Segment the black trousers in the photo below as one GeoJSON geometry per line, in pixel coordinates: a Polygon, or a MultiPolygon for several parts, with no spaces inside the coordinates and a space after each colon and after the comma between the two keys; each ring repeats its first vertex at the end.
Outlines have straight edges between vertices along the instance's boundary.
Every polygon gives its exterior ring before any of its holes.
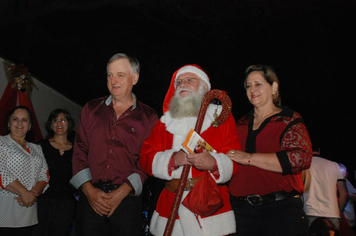
{"type": "Polygon", "coordinates": [[[236,220],[236,231],[235,236],[262,236],[260,235],[269,236],[309,236],[309,224],[303,209],[303,203],[301,198],[292,198],[294,197],[288,199],[270,203],[263,204],[258,206],[253,206],[246,202],[235,201],[232,197],[231,202],[236,220]]]}
{"type": "Polygon", "coordinates": [[[73,199],[55,199],[45,198],[39,197],[37,201],[38,213],[38,220],[39,222],[36,226],[35,224],[32,236],[68,236],[73,225],[76,201],[73,196],[73,199]]]}
{"type": "Polygon", "coordinates": [[[27,226],[29,227],[13,228],[1,228],[0,226],[0,235],[3,236],[30,236],[32,234],[33,226],[27,226]]]}
{"type": "Polygon", "coordinates": [[[140,236],[142,231],[143,213],[142,196],[134,196],[128,195],[121,203],[115,211],[111,217],[101,216],[94,212],[88,201],[86,196],[81,192],[77,209],[76,223],[75,225],[76,231],[76,236],[99,236],[103,235],[132,236],[140,236]]]}

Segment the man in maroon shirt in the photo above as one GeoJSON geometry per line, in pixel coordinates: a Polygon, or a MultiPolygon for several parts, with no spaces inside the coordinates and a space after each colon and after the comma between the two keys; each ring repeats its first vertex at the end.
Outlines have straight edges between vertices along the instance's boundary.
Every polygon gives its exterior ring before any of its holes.
{"type": "Polygon", "coordinates": [[[138,101],[132,91],[133,86],[139,81],[139,62],[134,58],[120,53],[114,55],[107,64],[107,86],[111,96],[95,99],[88,102],[82,110],[74,145],[73,164],[73,177],[70,182],[73,186],[82,190],[78,207],[78,221],[76,225],[77,230],[85,235],[140,235],[142,222],[142,200],[141,195],[143,184],[147,178],[139,164],[139,156],[141,144],[149,135],[158,118],[157,114],[153,109],[138,101]]]}

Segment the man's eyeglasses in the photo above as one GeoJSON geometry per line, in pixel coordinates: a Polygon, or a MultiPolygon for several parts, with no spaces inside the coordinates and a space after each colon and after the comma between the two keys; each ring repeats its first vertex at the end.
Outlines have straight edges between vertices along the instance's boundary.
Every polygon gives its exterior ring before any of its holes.
{"type": "Polygon", "coordinates": [[[196,82],[197,78],[191,78],[189,77],[185,79],[177,79],[175,82],[175,86],[177,87],[183,84],[184,83],[188,84],[195,83],[195,80],[196,82]]]}
{"type": "Polygon", "coordinates": [[[67,119],[65,118],[59,118],[61,119],[56,119],[52,120],[52,123],[66,123],[67,121],[67,119]]]}

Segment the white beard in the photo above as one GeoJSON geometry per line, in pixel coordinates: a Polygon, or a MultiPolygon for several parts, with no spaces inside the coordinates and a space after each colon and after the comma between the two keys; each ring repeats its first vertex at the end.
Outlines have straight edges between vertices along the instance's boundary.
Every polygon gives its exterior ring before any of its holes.
{"type": "Polygon", "coordinates": [[[177,118],[177,119],[185,117],[196,117],[198,116],[201,105],[202,98],[203,98],[206,92],[203,86],[201,85],[196,93],[192,90],[187,88],[179,88],[175,93],[169,105],[169,110],[172,117],[173,118],[177,118]],[[188,96],[182,98],[179,96],[179,92],[183,90],[185,90],[191,92],[188,96]]]}

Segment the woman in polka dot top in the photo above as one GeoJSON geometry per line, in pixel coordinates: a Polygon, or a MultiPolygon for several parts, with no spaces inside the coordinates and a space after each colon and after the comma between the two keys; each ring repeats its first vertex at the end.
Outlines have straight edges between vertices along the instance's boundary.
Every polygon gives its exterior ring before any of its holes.
{"type": "Polygon", "coordinates": [[[37,209],[36,198],[40,195],[48,188],[49,177],[47,164],[40,146],[26,141],[25,139],[27,132],[31,129],[32,123],[32,116],[30,110],[24,106],[17,106],[10,110],[6,118],[6,124],[10,133],[5,136],[0,136],[0,236],[15,235],[30,235],[32,231],[33,226],[38,223],[37,218],[37,209]]]}

